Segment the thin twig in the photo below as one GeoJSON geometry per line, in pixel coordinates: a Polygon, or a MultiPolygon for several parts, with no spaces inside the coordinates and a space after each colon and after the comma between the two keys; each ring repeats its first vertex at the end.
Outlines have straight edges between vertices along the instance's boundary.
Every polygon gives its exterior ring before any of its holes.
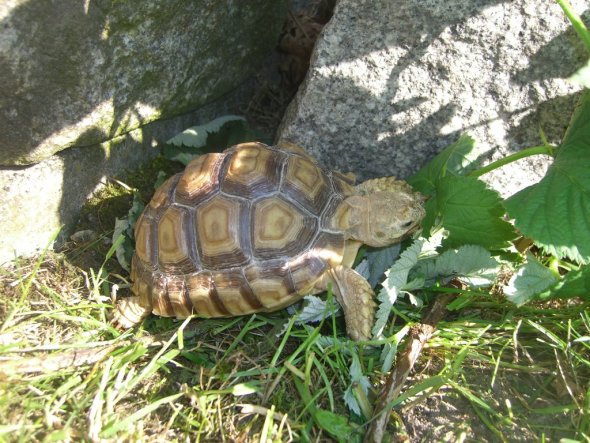
{"type": "Polygon", "coordinates": [[[393,401],[398,397],[405,382],[424,346],[434,333],[437,324],[443,317],[446,311],[446,306],[453,297],[453,294],[446,294],[438,297],[424,317],[421,323],[414,326],[410,329],[409,340],[406,348],[398,358],[395,366],[387,378],[386,383],[376,403],[371,424],[364,438],[364,443],[381,443],[384,437],[385,431],[388,423],[393,401]]]}

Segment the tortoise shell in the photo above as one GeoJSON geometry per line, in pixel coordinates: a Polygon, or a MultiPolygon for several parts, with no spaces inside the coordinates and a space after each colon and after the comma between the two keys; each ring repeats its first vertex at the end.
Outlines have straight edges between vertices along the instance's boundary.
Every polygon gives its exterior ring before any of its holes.
{"type": "Polygon", "coordinates": [[[351,179],[341,174],[322,170],[306,153],[255,143],[246,143],[234,146],[221,153],[203,155],[190,162],[184,171],[168,179],[156,192],[135,226],[136,251],[132,261],[133,292],[158,315],[184,318],[194,314],[205,317],[221,317],[276,310],[293,303],[311,291],[315,282],[329,269],[342,263],[345,247],[345,235],[337,229],[338,207],[345,198],[354,194],[351,179]]]}

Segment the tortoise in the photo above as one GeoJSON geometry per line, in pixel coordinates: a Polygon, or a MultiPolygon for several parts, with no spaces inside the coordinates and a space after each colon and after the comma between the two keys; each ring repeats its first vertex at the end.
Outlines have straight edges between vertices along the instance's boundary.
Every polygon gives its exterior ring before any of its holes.
{"type": "Polygon", "coordinates": [[[416,229],[424,215],[423,198],[405,182],[391,177],[371,179],[354,187],[354,175],[324,170],[301,147],[287,142],[277,146],[251,142],[233,146],[220,153],[211,153],[194,158],[182,172],[170,178],[160,186],[135,225],[136,250],[132,260],[131,275],[133,296],[120,300],[114,311],[113,320],[118,327],[129,328],[141,322],[149,313],[180,318],[196,315],[204,317],[225,317],[278,310],[294,303],[306,295],[325,291],[330,282],[335,296],[343,308],[348,336],[355,340],[369,340],[375,312],[374,294],[370,284],[351,267],[361,244],[380,247],[395,243],[416,229]]]}

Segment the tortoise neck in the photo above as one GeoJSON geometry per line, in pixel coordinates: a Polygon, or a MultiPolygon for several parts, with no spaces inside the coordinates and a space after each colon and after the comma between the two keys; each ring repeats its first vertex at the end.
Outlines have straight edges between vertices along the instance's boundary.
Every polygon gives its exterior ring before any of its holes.
{"type": "Polygon", "coordinates": [[[347,239],[357,240],[362,242],[364,238],[367,238],[368,220],[369,209],[367,199],[359,196],[354,196],[348,198],[341,203],[336,210],[333,218],[332,227],[339,230],[343,231],[347,239]]]}

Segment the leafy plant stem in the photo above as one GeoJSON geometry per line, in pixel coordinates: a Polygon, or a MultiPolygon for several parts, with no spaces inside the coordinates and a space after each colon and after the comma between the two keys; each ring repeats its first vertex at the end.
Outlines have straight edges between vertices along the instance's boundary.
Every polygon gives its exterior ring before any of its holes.
{"type": "Polygon", "coordinates": [[[585,45],[588,51],[590,52],[590,33],[584,24],[580,17],[573,9],[573,8],[568,0],[556,0],[556,1],[562,9],[568,18],[574,28],[585,45]]]}
{"type": "Polygon", "coordinates": [[[405,350],[399,355],[395,366],[389,374],[375,405],[373,417],[364,439],[364,443],[382,443],[393,403],[398,397],[407,378],[427,341],[431,338],[439,321],[444,317],[447,305],[454,295],[446,294],[444,296],[437,298],[423,317],[422,322],[412,327],[405,350]]]}
{"type": "Polygon", "coordinates": [[[543,154],[553,156],[555,147],[549,145],[542,145],[540,146],[530,147],[502,158],[474,171],[470,172],[468,175],[472,177],[478,177],[513,162],[530,156],[543,154]]]}

